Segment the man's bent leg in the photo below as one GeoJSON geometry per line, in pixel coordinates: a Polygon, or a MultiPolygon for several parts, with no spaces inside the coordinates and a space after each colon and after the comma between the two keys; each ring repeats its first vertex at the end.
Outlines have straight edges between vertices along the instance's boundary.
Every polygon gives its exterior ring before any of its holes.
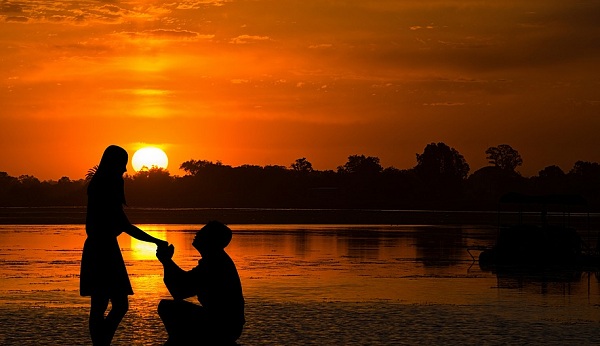
{"type": "Polygon", "coordinates": [[[165,299],[160,301],[158,308],[158,313],[166,329],[169,336],[169,343],[178,344],[183,344],[188,340],[195,340],[198,336],[198,330],[203,327],[204,317],[204,312],[202,307],[187,301],[179,300],[169,300],[165,299]]]}

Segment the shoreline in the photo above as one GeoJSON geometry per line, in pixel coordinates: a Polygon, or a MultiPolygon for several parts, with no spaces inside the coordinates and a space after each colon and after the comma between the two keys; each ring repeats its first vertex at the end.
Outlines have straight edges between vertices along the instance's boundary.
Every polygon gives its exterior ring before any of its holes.
{"type": "MultiPolygon", "coordinates": [[[[217,220],[230,224],[372,224],[395,225],[449,225],[464,224],[494,226],[498,225],[498,215],[496,211],[448,211],[426,210],[388,210],[366,209],[287,209],[265,208],[135,208],[127,207],[125,211],[130,221],[134,224],[203,224],[211,220],[217,220]]],[[[86,207],[0,207],[0,224],[85,224],[86,207]]]]}

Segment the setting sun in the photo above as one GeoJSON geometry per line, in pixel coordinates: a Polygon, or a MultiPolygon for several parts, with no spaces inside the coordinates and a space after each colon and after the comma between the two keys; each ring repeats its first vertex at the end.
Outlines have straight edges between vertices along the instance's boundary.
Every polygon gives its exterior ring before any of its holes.
{"type": "Polygon", "coordinates": [[[165,152],[159,148],[153,147],[145,147],[136,151],[133,156],[131,161],[133,169],[137,172],[143,170],[153,168],[158,168],[167,169],[168,165],[168,158],[165,152]]]}

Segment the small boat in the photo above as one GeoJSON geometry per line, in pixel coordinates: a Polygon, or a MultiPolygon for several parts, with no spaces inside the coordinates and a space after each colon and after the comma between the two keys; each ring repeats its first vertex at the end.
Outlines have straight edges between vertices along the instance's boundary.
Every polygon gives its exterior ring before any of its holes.
{"type": "MultiPolygon", "coordinates": [[[[516,205],[518,209],[518,222],[505,226],[501,226],[499,221],[498,233],[495,245],[489,248],[484,248],[479,257],[479,265],[484,270],[519,270],[523,271],[576,270],[597,271],[600,267],[600,257],[598,253],[598,246],[592,248],[582,237],[571,224],[571,211],[587,207],[587,201],[579,195],[552,195],[534,196],[515,193],[510,193],[503,196],[500,200],[500,205],[516,205]],[[549,211],[552,218],[554,222],[550,222],[549,211]]],[[[499,220],[503,213],[499,207],[499,220]]],[[[587,212],[587,222],[589,228],[589,212],[587,212]]],[[[503,215],[515,215],[514,211],[503,215]]]]}

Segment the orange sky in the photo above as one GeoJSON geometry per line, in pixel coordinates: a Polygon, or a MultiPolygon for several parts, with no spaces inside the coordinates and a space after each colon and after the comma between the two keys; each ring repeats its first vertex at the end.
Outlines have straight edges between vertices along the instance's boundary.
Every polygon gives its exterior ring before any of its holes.
{"type": "Polygon", "coordinates": [[[304,156],[319,170],[333,169],[345,163],[349,155],[360,154],[380,157],[383,167],[411,168],[428,143],[441,141],[458,150],[474,170],[486,165],[485,149],[507,142],[521,153],[524,163],[519,169],[527,177],[554,163],[567,172],[577,160],[600,162],[600,25],[600,1],[533,0],[529,1],[314,0],[190,1],[54,1],[1,1],[0,7],[0,170],[14,176],[29,174],[41,179],[80,178],[96,163],[107,144],[119,144],[131,153],[145,144],[160,146],[168,153],[171,174],[183,175],[177,166],[189,159],[219,160],[226,164],[289,165],[304,156]]]}

